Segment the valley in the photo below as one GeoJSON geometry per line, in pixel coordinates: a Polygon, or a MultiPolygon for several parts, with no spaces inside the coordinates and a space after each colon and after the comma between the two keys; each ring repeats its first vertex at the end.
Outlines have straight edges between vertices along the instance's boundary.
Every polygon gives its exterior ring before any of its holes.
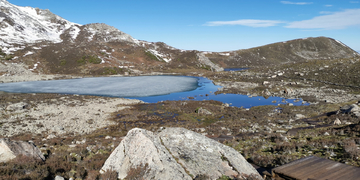
{"type": "MultiPolygon", "coordinates": [[[[196,101],[195,95],[182,100],[147,103],[139,100],[100,96],[34,93],[18,93],[0,92],[0,137],[18,141],[30,142],[37,146],[44,155],[46,161],[35,161],[29,157],[18,156],[10,161],[0,161],[0,179],[54,179],[57,175],[67,179],[114,179],[114,172],[99,173],[106,160],[131,129],[140,128],[154,132],[170,127],[181,127],[198,133],[235,149],[263,175],[269,175],[271,169],[308,156],[316,156],[359,167],[360,143],[360,54],[339,41],[328,37],[312,37],[292,40],[241,50],[222,52],[210,52],[177,49],[161,42],[149,42],[136,39],[111,26],[99,23],[83,25],[72,23],[52,13],[48,10],[13,5],[4,0],[0,0],[1,5],[0,24],[0,83],[97,77],[128,77],[164,75],[192,76],[207,78],[220,87],[214,94],[240,94],[255,98],[259,96],[302,100],[309,105],[297,106],[287,102],[248,108],[234,106],[230,104],[212,100],[196,101]],[[227,68],[246,68],[241,71],[223,71],[227,68]],[[22,21],[19,14],[30,19],[26,22],[22,21]],[[30,31],[34,36],[26,36],[30,31]]],[[[136,177],[136,170],[132,175],[136,177]]]]}

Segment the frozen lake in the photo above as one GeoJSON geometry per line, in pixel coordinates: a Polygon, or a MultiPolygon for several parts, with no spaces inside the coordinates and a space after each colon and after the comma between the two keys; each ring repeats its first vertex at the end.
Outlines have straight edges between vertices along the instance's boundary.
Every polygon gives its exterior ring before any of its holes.
{"type": "Polygon", "coordinates": [[[134,77],[101,77],[44,81],[19,82],[15,83],[6,83],[0,84],[0,91],[19,93],[46,93],[69,94],[92,95],[116,97],[122,97],[142,100],[151,103],[168,100],[186,100],[190,97],[195,98],[191,100],[215,100],[231,104],[233,106],[248,108],[255,106],[266,105],[273,105],[291,103],[295,105],[303,105],[301,100],[297,102],[293,99],[286,99],[278,97],[270,97],[266,99],[260,96],[256,97],[249,97],[245,95],[231,94],[222,94],[216,95],[214,94],[220,86],[215,86],[212,81],[206,78],[198,77],[174,76],[138,76],[134,77]]]}

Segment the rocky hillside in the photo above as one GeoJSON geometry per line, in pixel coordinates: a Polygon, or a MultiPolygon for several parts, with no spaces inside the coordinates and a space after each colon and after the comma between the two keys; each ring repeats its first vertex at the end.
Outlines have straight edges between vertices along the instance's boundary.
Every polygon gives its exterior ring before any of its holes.
{"type": "Polygon", "coordinates": [[[341,42],[337,40],[325,37],[317,37],[313,38],[296,39],[289,41],[276,43],[249,49],[235,51],[223,53],[208,53],[207,56],[211,61],[221,65],[222,67],[226,67],[230,68],[235,67],[243,67],[264,66],[282,64],[289,63],[304,62],[310,60],[326,60],[344,58],[352,58],[360,55],[360,54],[350,48],[341,42]]]}
{"type": "Polygon", "coordinates": [[[169,67],[194,68],[202,68],[201,62],[197,62],[197,57],[196,52],[179,50],[162,43],[153,43],[144,41],[140,41],[121,31],[109,25],[97,23],[84,25],[76,24],[68,21],[52,13],[48,10],[42,10],[37,8],[27,7],[22,7],[11,4],[5,0],[0,0],[0,45],[1,49],[0,58],[4,62],[8,62],[23,63],[35,72],[50,74],[90,74],[95,75],[120,74],[135,73],[145,71],[149,72],[155,70],[162,71],[165,65],[169,64],[169,67]],[[170,63],[173,59],[175,63],[170,63]]]}
{"type": "MultiPolygon", "coordinates": [[[[180,50],[161,42],[154,43],[138,40],[123,32],[111,26],[99,23],[83,25],[73,23],[54,14],[49,11],[37,8],[16,6],[4,0],[0,0],[0,62],[6,62],[19,63],[36,74],[64,74],[91,75],[136,74],[156,72],[190,72],[223,71],[223,68],[263,66],[294,62],[302,62],[307,60],[322,59],[348,58],[360,55],[339,41],[324,37],[300,39],[272,44],[244,50],[218,53],[180,50]]],[[[0,76],[7,72],[0,72],[0,76]]]]}

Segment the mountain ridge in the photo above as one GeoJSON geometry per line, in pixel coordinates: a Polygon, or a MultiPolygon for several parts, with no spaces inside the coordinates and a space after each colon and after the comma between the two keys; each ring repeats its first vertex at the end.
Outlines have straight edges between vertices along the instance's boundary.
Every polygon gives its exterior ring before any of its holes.
{"type": "Polygon", "coordinates": [[[9,53],[21,49],[18,46],[22,44],[28,44],[46,41],[53,43],[60,43],[65,40],[70,41],[75,41],[80,33],[86,34],[88,41],[92,41],[93,37],[106,35],[108,37],[101,39],[105,41],[113,40],[122,40],[137,43],[139,41],[115,28],[105,24],[97,23],[82,25],[71,22],[59,16],[54,14],[48,10],[44,10],[37,8],[16,6],[5,0],[1,0],[0,3],[1,8],[0,17],[1,22],[0,25],[0,34],[1,44],[4,52],[9,53]]]}
{"type": "Polygon", "coordinates": [[[3,53],[0,58],[23,63],[31,67],[36,65],[36,69],[30,68],[34,72],[50,74],[73,74],[104,75],[138,73],[150,73],[154,71],[163,72],[173,72],[196,71],[200,72],[207,71],[223,71],[224,68],[265,66],[286,63],[299,62],[316,59],[349,58],[360,55],[340,41],[325,37],[306,38],[274,43],[254,48],[223,52],[208,52],[193,50],[181,50],[160,42],[149,42],[135,39],[130,35],[104,23],[95,23],[83,25],[73,23],[60,17],[47,10],[42,10],[38,8],[16,6],[4,0],[0,0],[0,46],[3,53]]]}

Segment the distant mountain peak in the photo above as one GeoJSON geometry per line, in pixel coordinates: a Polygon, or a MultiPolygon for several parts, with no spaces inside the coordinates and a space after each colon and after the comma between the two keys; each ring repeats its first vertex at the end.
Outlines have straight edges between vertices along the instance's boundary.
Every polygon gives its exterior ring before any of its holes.
{"type": "Polygon", "coordinates": [[[94,24],[82,25],[71,22],[59,16],[54,14],[48,10],[43,10],[38,8],[17,6],[12,4],[5,0],[0,0],[0,45],[5,53],[10,53],[20,49],[22,45],[43,42],[59,43],[64,41],[75,42],[79,34],[85,34],[86,38],[81,40],[92,41],[126,41],[138,44],[137,40],[115,28],[105,24],[94,24]]]}

